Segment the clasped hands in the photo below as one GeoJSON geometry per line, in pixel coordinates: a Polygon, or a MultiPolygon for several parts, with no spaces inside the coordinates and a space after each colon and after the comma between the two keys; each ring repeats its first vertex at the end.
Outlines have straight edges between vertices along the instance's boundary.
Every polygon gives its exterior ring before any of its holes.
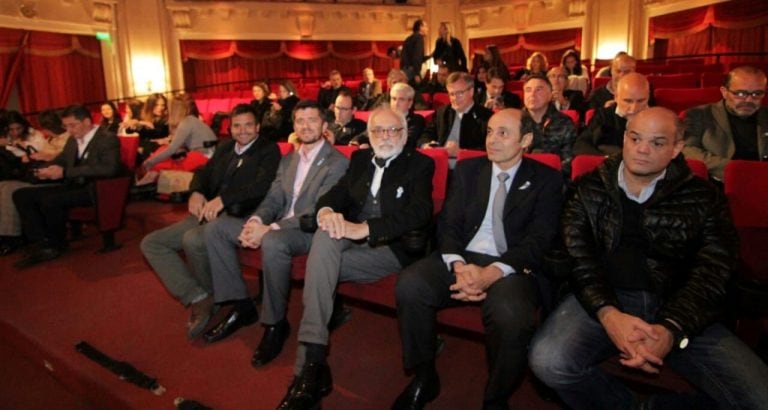
{"type": "Polygon", "coordinates": [[[611,340],[620,352],[620,363],[625,366],[638,369],[648,373],[655,374],[659,373],[659,369],[663,364],[663,360],[672,349],[673,339],[671,332],[663,326],[658,324],[650,324],[640,318],[622,312],[612,306],[605,306],[598,313],[598,317],[611,340]]]}
{"type": "Polygon", "coordinates": [[[223,202],[220,195],[209,201],[199,192],[193,192],[190,196],[188,203],[188,209],[189,213],[196,217],[199,222],[208,221],[213,221],[224,208],[223,202]]]}
{"type": "Polygon", "coordinates": [[[350,222],[345,219],[343,214],[332,211],[330,208],[323,208],[318,213],[318,228],[328,233],[331,238],[336,239],[344,239],[357,240],[369,237],[369,227],[366,222],[358,223],[350,222]]]}
{"type": "Polygon", "coordinates": [[[36,169],[34,172],[35,177],[41,180],[58,180],[63,178],[63,168],[58,165],[51,165],[46,167],[36,169]]]}
{"type": "Polygon", "coordinates": [[[497,280],[503,276],[502,270],[492,264],[484,267],[473,264],[467,264],[462,261],[457,261],[453,263],[453,270],[456,281],[449,289],[453,292],[451,298],[462,301],[472,302],[484,300],[487,296],[486,290],[497,280]]]}

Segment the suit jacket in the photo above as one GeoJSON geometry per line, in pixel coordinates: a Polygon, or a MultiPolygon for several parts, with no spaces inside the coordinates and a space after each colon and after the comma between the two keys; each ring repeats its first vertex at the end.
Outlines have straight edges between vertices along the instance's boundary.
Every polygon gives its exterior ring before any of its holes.
{"type": "Polygon", "coordinates": [[[227,170],[232,162],[236,161],[235,146],[236,142],[232,140],[226,141],[218,146],[212,158],[201,168],[196,171],[190,184],[190,191],[202,193],[208,200],[220,196],[228,214],[237,217],[242,217],[251,213],[259,204],[266,195],[275,176],[280,159],[280,151],[276,144],[268,139],[261,136],[242,154],[242,162],[234,171],[228,184],[224,186],[227,170]]]}
{"type": "MultiPolygon", "coordinates": [[[[698,106],[687,111],[685,119],[685,145],[683,152],[686,158],[703,160],[707,165],[710,175],[722,181],[724,168],[735,151],[735,145],[727,113],[723,101],[715,103],[698,106]]],[[[762,106],[757,113],[757,143],[760,160],[768,160],[768,108],[762,106]]]]}
{"type": "MultiPolygon", "coordinates": [[[[544,253],[548,251],[556,234],[563,198],[562,192],[563,182],[562,175],[554,169],[524,157],[506,197],[503,217],[505,234],[508,250],[498,257],[499,261],[514,268],[516,273],[531,273],[540,269],[544,253]]],[[[440,237],[439,249],[441,254],[455,254],[464,255],[467,246],[478,231],[483,220],[491,195],[492,163],[485,157],[479,157],[458,162],[455,171],[447,202],[441,215],[439,227],[440,237]]]]}
{"type": "Polygon", "coordinates": [[[336,89],[331,88],[329,89],[322,88],[318,91],[318,95],[317,99],[318,103],[324,110],[329,109],[330,105],[335,104],[335,100],[341,91],[345,91],[351,95],[352,93],[351,89],[344,85],[343,85],[336,89]]]}
{"type": "MultiPolygon", "coordinates": [[[[413,261],[413,257],[407,254],[401,240],[402,235],[415,230],[425,229],[430,224],[433,210],[432,193],[432,181],[434,170],[434,163],[432,159],[414,150],[405,149],[389,165],[385,170],[381,182],[379,194],[382,217],[367,220],[370,232],[368,239],[370,246],[389,245],[403,267],[413,261]]],[[[369,149],[355,151],[351,159],[349,169],[333,188],[318,200],[317,209],[328,207],[343,214],[348,221],[362,222],[359,217],[368,197],[375,169],[372,163],[373,151],[369,149]]]]}
{"type": "MultiPolygon", "coordinates": [[[[462,118],[460,128],[459,148],[485,150],[485,140],[488,121],[493,114],[491,110],[477,104],[473,104],[471,108],[462,118]]],[[[444,146],[447,140],[457,113],[450,105],[445,105],[437,110],[434,120],[428,125],[418,143],[419,147],[432,141],[437,141],[440,146],[444,146]]]]}
{"type": "Polygon", "coordinates": [[[418,74],[421,68],[421,66],[426,59],[424,51],[424,36],[418,33],[413,33],[405,39],[402,47],[401,60],[401,69],[406,70],[410,68],[414,70],[418,74]]]}
{"type": "Polygon", "coordinates": [[[294,206],[294,214],[291,218],[280,219],[289,212],[293,198],[294,184],[300,159],[300,155],[297,150],[281,159],[276,177],[273,182],[267,195],[253,214],[261,219],[264,224],[276,222],[282,229],[299,228],[299,217],[306,214],[313,214],[315,210],[315,205],[319,197],[326,193],[344,174],[349,163],[347,158],[326,141],[323,145],[308,171],[294,206]]]}
{"type": "Polygon", "coordinates": [[[573,148],[573,155],[610,155],[620,151],[623,146],[623,136],[626,129],[627,120],[617,115],[615,106],[607,107],[596,109],[594,117],[588,125],[576,139],[573,148]]]}
{"type": "Polygon", "coordinates": [[[116,135],[100,127],[96,132],[83,153],[83,157],[78,163],[77,159],[78,153],[78,144],[74,137],[68,139],[61,153],[50,162],[60,166],[64,169],[64,177],[65,183],[71,184],[75,183],[79,185],[96,179],[114,177],[121,171],[122,165],[120,161],[120,143],[116,135]]]}

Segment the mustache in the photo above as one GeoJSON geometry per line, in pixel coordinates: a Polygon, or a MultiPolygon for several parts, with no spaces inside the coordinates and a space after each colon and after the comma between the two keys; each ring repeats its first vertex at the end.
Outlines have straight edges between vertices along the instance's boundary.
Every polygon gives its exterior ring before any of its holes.
{"type": "Polygon", "coordinates": [[[750,102],[741,102],[743,103],[738,103],[736,106],[736,108],[748,108],[755,109],[759,106],[757,104],[750,102]]]}

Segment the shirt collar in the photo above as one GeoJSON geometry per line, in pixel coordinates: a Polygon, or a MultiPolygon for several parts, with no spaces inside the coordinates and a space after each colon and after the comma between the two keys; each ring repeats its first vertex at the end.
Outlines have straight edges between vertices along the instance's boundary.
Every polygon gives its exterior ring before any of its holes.
{"type": "Polygon", "coordinates": [[[496,163],[492,163],[492,177],[496,180],[498,179],[498,175],[503,172],[509,175],[508,181],[513,181],[515,176],[519,169],[522,162],[522,159],[510,168],[506,170],[502,170],[496,163]]]}
{"type": "Polygon", "coordinates": [[[77,139],[78,145],[82,146],[87,147],[88,145],[95,135],[99,127],[95,126],[81,139],[77,139]]]}
{"type": "Polygon", "coordinates": [[[322,148],[327,142],[322,140],[319,144],[317,144],[312,148],[308,152],[303,144],[299,149],[299,153],[300,157],[303,161],[307,161],[311,163],[313,162],[322,148]]]}
{"type": "Polygon", "coordinates": [[[624,171],[625,167],[623,159],[618,167],[618,185],[624,192],[629,199],[640,204],[645,203],[651,196],[654,193],[657,183],[666,176],[666,169],[663,170],[661,174],[652,180],[647,186],[643,188],[638,196],[633,195],[629,190],[624,175],[624,171]]]}
{"type": "Polygon", "coordinates": [[[240,145],[236,143],[234,149],[235,154],[237,155],[241,155],[245,152],[258,140],[259,136],[256,137],[256,138],[246,145],[241,147],[240,145]]]}

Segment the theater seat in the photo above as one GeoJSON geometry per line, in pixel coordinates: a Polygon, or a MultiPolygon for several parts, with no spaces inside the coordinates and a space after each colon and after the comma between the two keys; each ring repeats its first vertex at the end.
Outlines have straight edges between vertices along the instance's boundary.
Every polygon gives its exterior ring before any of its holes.
{"type": "Polygon", "coordinates": [[[679,112],[685,110],[704,104],[716,102],[722,100],[722,94],[718,88],[714,87],[708,88],[680,88],[676,89],[660,88],[654,90],[654,95],[657,106],[665,107],[670,109],[675,112],[679,112]]]}
{"type": "Polygon", "coordinates": [[[442,106],[450,104],[450,99],[448,94],[446,93],[442,93],[438,92],[440,93],[434,93],[432,97],[432,109],[437,110],[442,106]]]}

